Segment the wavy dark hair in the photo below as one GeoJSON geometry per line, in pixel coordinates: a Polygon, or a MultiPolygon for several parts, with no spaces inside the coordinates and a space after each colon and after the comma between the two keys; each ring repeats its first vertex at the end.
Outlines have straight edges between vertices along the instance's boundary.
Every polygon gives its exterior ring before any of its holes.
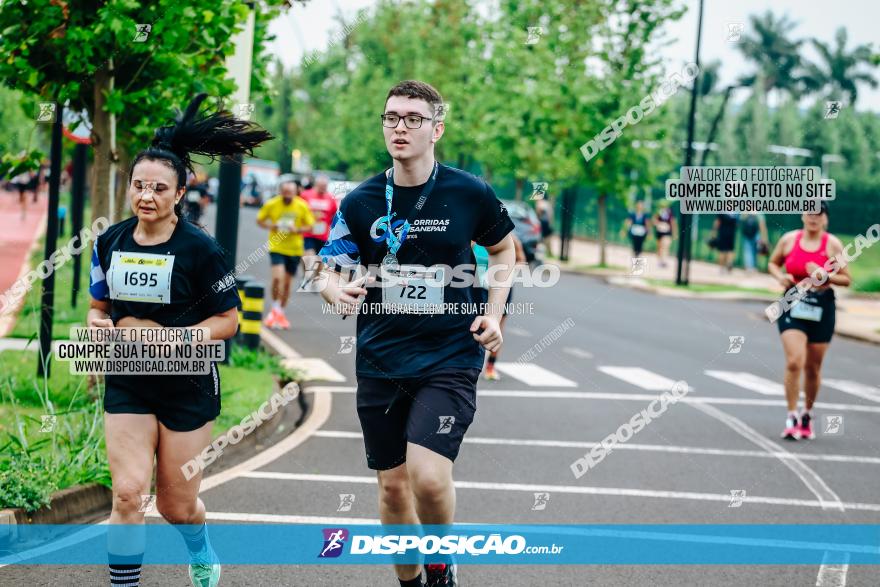
{"type": "MultiPolygon", "coordinates": [[[[157,128],[150,147],[138,153],[132,163],[129,174],[129,183],[131,183],[134,169],[139,162],[146,160],[163,162],[177,173],[177,189],[185,187],[187,180],[187,172],[193,172],[192,155],[201,155],[209,157],[212,161],[219,157],[241,154],[253,155],[253,149],[265,142],[274,138],[270,133],[255,123],[239,119],[224,109],[198,115],[199,108],[207,97],[206,93],[200,93],[192,100],[183,112],[179,112],[173,124],[157,128]]],[[[173,211],[179,218],[183,217],[182,204],[176,203],[173,211]]]]}

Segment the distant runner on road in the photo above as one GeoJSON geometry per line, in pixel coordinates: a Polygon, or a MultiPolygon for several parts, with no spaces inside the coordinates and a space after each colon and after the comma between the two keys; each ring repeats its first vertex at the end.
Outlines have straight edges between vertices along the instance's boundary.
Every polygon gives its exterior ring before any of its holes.
{"type": "Polygon", "coordinates": [[[336,200],[333,194],[327,191],[329,180],[326,175],[318,175],[313,188],[303,190],[300,196],[308,205],[315,219],[312,229],[304,234],[304,253],[303,258],[304,276],[302,290],[314,278],[316,267],[320,260],[317,254],[328,239],[331,224],[338,208],[336,200]]]}
{"type": "MultiPolygon", "coordinates": [[[[791,440],[815,438],[812,423],[812,409],[820,388],[822,363],[834,332],[836,307],[834,291],[830,285],[849,286],[851,279],[848,267],[841,262],[839,271],[833,275],[821,286],[812,288],[805,297],[778,318],[777,322],[786,358],[784,382],[788,412],[782,437],[791,440]],[[798,417],[797,408],[802,372],[805,398],[804,409],[798,417]]],[[[827,205],[823,201],[820,214],[802,214],[803,229],[787,232],[778,242],[768,263],[768,270],[787,290],[823,266],[827,260],[844,252],[840,239],[826,231],[829,219],[827,205]]]]}
{"type": "MultiPolygon", "coordinates": [[[[453,463],[476,410],[476,387],[486,351],[498,351],[502,342],[500,322],[515,259],[512,220],[485,180],[435,161],[434,144],[442,138],[446,126],[437,113],[444,103],[437,90],[422,81],[403,81],[389,91],[381,118],[386,146],[393,160],[392,168],[365,181],[343,199],[320,257],[329,270],[322,296],[347,314],[357,313],[357,410],[363,431],[368,466],[378,471],[380,517],[384,524],[452,524],[455,510],[455,494],[452,477],[453,463]],[[485,298],[478,284],[468,283],[467,287],[444,286],[440,279],[449,267],[468,266],[473,277],[472,240],[486,248],[499,285],[491,284],[486,313],[478,314],[473,307],[485,298]],[[348,268],[383,265],[382,287],[368,287],[366,276],[344,286],[339,272],[348,268]],[[357,311],[360,298],[368,311],[357,311]],[[451,303],[460,309],[443,311],[451,303]]],[[[455,586],[455,566],[448,557],[426,564],[427,585],[455,586]]],[[[421,569],[416,565],[395,565],[401,586],[421,587],[421,569]]]]}
{"type": "Polygon", "coordinates": [[[291,282],[296,273],[304,252],[303,234],[311,231],[315,220],[306,202],[299,196],[301,185],[295,180],[284,180],[279,186],[280,194],[268,200],[260,209],[257,215],[257,225],[269,229],[269,249],[272,277],[272,306],[265,320],[266,326],[273,329],[290,329],[290,324],[284,311],[291,293],[291,282]]]}

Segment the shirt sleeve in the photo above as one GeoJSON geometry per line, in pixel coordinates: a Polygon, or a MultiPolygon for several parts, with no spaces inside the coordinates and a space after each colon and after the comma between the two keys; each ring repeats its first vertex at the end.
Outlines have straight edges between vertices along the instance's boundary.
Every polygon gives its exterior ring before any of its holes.
{"type": "Polygon", "coordinates": [[[480,245],[486,247],[494,246],[506,237],[514,228],[514,224],[510,218],[507,210],[497,197],[494,191],[487,183],[483,182],[484,188],[479,204],[480,210],[480,217],[476,225],[475,231],[471,239],[480,245]]]}
{"type": "Polygon", "coordinates": [[[344,216],[344,210],[341,206],[333,218],[327,241],[319,253],[324,264],[334,271],[355,267],[360,264],[360,252],[344,216]]]}
{"type": "Polygon", "coordinates": [[[260,221],[264,220],[270,216],[270,204],[266,203],[260,208],[257,214],[257,220],[260,221]]]}
{"type": "Polygon", "coordinates": [[[316,221],[315,217],[311,210],[310,206],[304,201],[302,203],[302,217],[303,225],[308,226],[314,225],[316,221]]]}
{"type": "Polygon", "coordinates": [[[221,313],[234,307],[240,309],[241,303],[237,289],[234,273],[228,267],[224,256],[218,246],[213,246],[208,256],[201,261],[197,272],[196,279],[203,289],[202,309],[208,314],[213,315],[221,313]]]}
{"type": "Polygon", "coordinates": [[[101,264],[98,249],[98,238],[96,238],[94,244],[91,258],[90,281],[89,290],[91,297],[98,301],[109,301],[110,299],[108,286],[104,269],[101,264]]]}

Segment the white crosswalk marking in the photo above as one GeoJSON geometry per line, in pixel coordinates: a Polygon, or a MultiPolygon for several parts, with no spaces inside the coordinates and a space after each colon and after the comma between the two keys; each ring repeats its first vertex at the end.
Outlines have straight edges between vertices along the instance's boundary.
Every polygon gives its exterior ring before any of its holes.
{"type": "Polygon", "coordinates": [[[540,366],[530,363],[513,363],[499,362],[495,365],[497,370],[504,374],[519,380],[528,385],[538,387],[577,387],[577,383],[540,366]]]}
{"type": "Polygon", "coordinates": [[[831,379],[824,378],[822,381],[825,385],[861,398],[880,403],[880,387],[874,387],[856,382],[847,380],[831,379]]]}
{"type": "Polygon", "coordinates": [[[784,386],[780,383],[745,372],[738,372],[715,370],[706,370],[705,374],[715,378],[740,387],[766,395],[784,395],[784,386]]]}
{"type": "Polygon", "coordinates": [[[659,391],[669,391],[676,381],[642,368],[638,367],[606,366],[599,366],[598,370],[609,375],[646,390],[659,391]]]}

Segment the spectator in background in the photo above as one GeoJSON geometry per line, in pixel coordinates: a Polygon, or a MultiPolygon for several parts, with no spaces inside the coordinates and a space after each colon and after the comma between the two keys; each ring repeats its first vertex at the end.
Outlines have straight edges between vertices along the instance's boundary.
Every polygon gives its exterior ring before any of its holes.
{"type": "Polygon", "coordinates": [[[759,253],[765,255],[769,253],[768,246],[769,240],[765,220],[762,214],[756,213],[744,213],[740,220],[743,242],[743,260],[745,269],[750,272],[755,271],[757,266],[757,257],[759,253]]]}
{"type": "Polygon", "coordinates": [[[649,216],[644,210],[644,203],[640,200],[635,201],[635,211],[629,213],[625,220],[624,225],[621,231],[621,236],[627,232],[632,244],[633,252],[635,257],[640,257],[642,252],[644,242],[648,233],[651,221],[649,216]]]}
{"type": "Polygon", "coordinates": [[[722,272],[731,272],[732,268],[735,246],[736,229],[738,222],[738,214],[734,213],[730,214],[721,214],[717,215],[713,225],[715,231],[714,246],[717,250],[718,254],[717,259],[722,272]]]}
{"type": "Polygon", "coordinates": [[[305,200],[315,219],[315,222],[310,232],[304,233],[304,253],[302,260],[304,271],[304,279],[300,289],[305,290],[316,275],[318,268],[319,259],[317,255],[328,239],[330,228],[338,207],[335,197],[328,190],[329,178],[324,175],[318,175],[315,179],[314,187],[302,191],[300,197],[305,200]]]}
{"type": "Polygon", "coordinates": [[[546,252],[550,252],[549,239],[553,232],[552,221],[553,223],[553,216],[552,203],[545,197],[535,200],[535,209],[540,223],[542,243],[546,252]]]}
{"type": "Polygon", "coordinates": [[[670,249],[671,243],[677,230],[675,215],[667,201],[662,201],[659,209],[654,216],[653,221],[655,236],[657,243],[657,250],[660,267],[667,267],[666,260],[670,249]]]}

